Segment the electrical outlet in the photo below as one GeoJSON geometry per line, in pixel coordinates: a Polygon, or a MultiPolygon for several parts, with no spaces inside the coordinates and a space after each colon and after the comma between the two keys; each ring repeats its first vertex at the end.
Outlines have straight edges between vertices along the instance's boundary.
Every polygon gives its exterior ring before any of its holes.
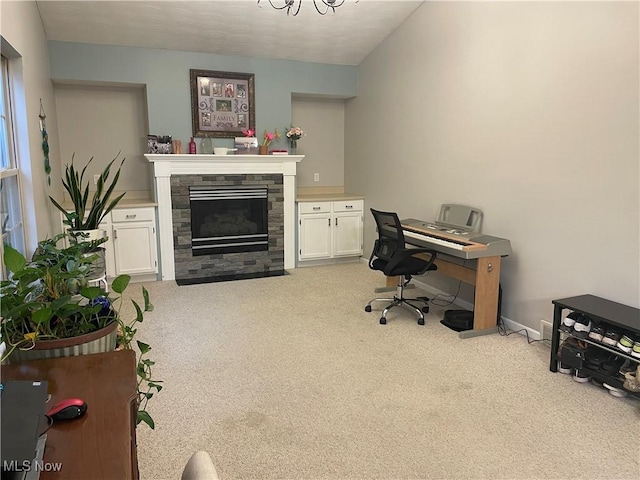
{"type": "Polygon", "coordinates": [[[94,185],[98,185],[97,184],[100,178],[100,175],[94,175],[93,177],[93,181],[94,185]]]}
{"type": "Polygon", "coordinates": [[[319,173],[314,173],[314,182],[319,182],[320,180],[319,173]]]}
{"type": "Polygon", "coordinates": [[[550,341],[552,339],[553,329],[553,324],[550,322],[546,320],[542,319],[541,321],[540,319],[540,339],[546,339],[550,341]]]}

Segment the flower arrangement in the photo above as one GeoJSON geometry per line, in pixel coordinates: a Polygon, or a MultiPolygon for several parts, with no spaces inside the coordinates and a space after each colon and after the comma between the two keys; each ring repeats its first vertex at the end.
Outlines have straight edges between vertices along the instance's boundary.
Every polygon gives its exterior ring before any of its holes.
{"type": "Polygon", "coordinates": [[[265,130],[264,134],[264,138],[262,144],[264,146],[269,146],[271,143],[273,141],[281,138],[281,134],[279,133],[277,129],[274,129],[276,130],[272,133],[265,130]]]}
{"type": "Polygon", "coordinates": [[[250,129],[244,130],[241,132],[247,137],[253,137],[255,133],[255,131],[256,130],[248,128],[250,129]]]}
{"type": "Polygon", "coordinates": [[[287,137],[290,141],[292,140],[296,141],[300,139],[302,136],[306,135],[302,128],[298,127],[294,127],[292,126],[286,131],[286,135],[287,137]]]}
{"type": "Polygon", "coordinates": [[[291,153],[295,155],[297,147],[297,142],[302,136],[306,135],[302,128],[296,127],[291,126],[290,128],[286,130],[286,137],[288,138],[291,149],[291,153]]]}

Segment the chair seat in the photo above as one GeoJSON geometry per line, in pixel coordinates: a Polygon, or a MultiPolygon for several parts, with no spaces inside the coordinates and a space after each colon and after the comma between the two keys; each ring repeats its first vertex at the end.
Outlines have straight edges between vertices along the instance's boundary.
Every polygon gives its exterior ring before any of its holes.
{"type": "MultiPolygon", "coordinates": [[[[383,260],[379,258],[372,260],[371,266],[373,269],[385,272],[388,276],[407,275],[415,275],[426,267],[429,262],[419,258],[413,257],[409,257],[399,264],[390,271],[386,273],[386,268],[389,262],[383,260]]],[[[431,264],[426,270],[436,270],[437,268],[435,264],[431,264]]]]}

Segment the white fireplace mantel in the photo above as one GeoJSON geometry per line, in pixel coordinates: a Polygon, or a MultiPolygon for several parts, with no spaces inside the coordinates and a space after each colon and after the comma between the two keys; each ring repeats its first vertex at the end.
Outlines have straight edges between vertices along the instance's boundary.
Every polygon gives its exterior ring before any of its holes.
{"type": "Polygon", "coordinates": [[[144,156],[153,164],[155,183],[155,194],[158,205],[158,232],[162,280],[175,280],[175,272],[170,178],[172,175],[229,174],[283,174],[284,208],[284,269],[295,268],[295,208],[296,186],[295,182],[297,163],[303,159],[304,155],[215,155],[193,154],[185,155],[163,154],[148,154],[144,156]]]}

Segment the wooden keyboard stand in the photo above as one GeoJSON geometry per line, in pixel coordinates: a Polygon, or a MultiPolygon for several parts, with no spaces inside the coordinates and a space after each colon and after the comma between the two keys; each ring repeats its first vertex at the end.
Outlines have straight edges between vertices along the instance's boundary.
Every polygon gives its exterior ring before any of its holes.
{"type": "MultiPolygon", "coordinates": [[[[474,325],[472,330],[459,332],[459,338],[469,338],[497,332],[497,326],[501,261],[501,256],[492,256],[476,258],[476,269],[471,268],[448,261],[440,257],[436,258],[437,272],[474,286],[475,290],[474,301],[474,325]]],[[[387,277],[387,287],[392,287],[398,284],[398,277],[387,277]]],[[[424,254],[415,255],[428,261],[431,256],[424,254]]]]}

